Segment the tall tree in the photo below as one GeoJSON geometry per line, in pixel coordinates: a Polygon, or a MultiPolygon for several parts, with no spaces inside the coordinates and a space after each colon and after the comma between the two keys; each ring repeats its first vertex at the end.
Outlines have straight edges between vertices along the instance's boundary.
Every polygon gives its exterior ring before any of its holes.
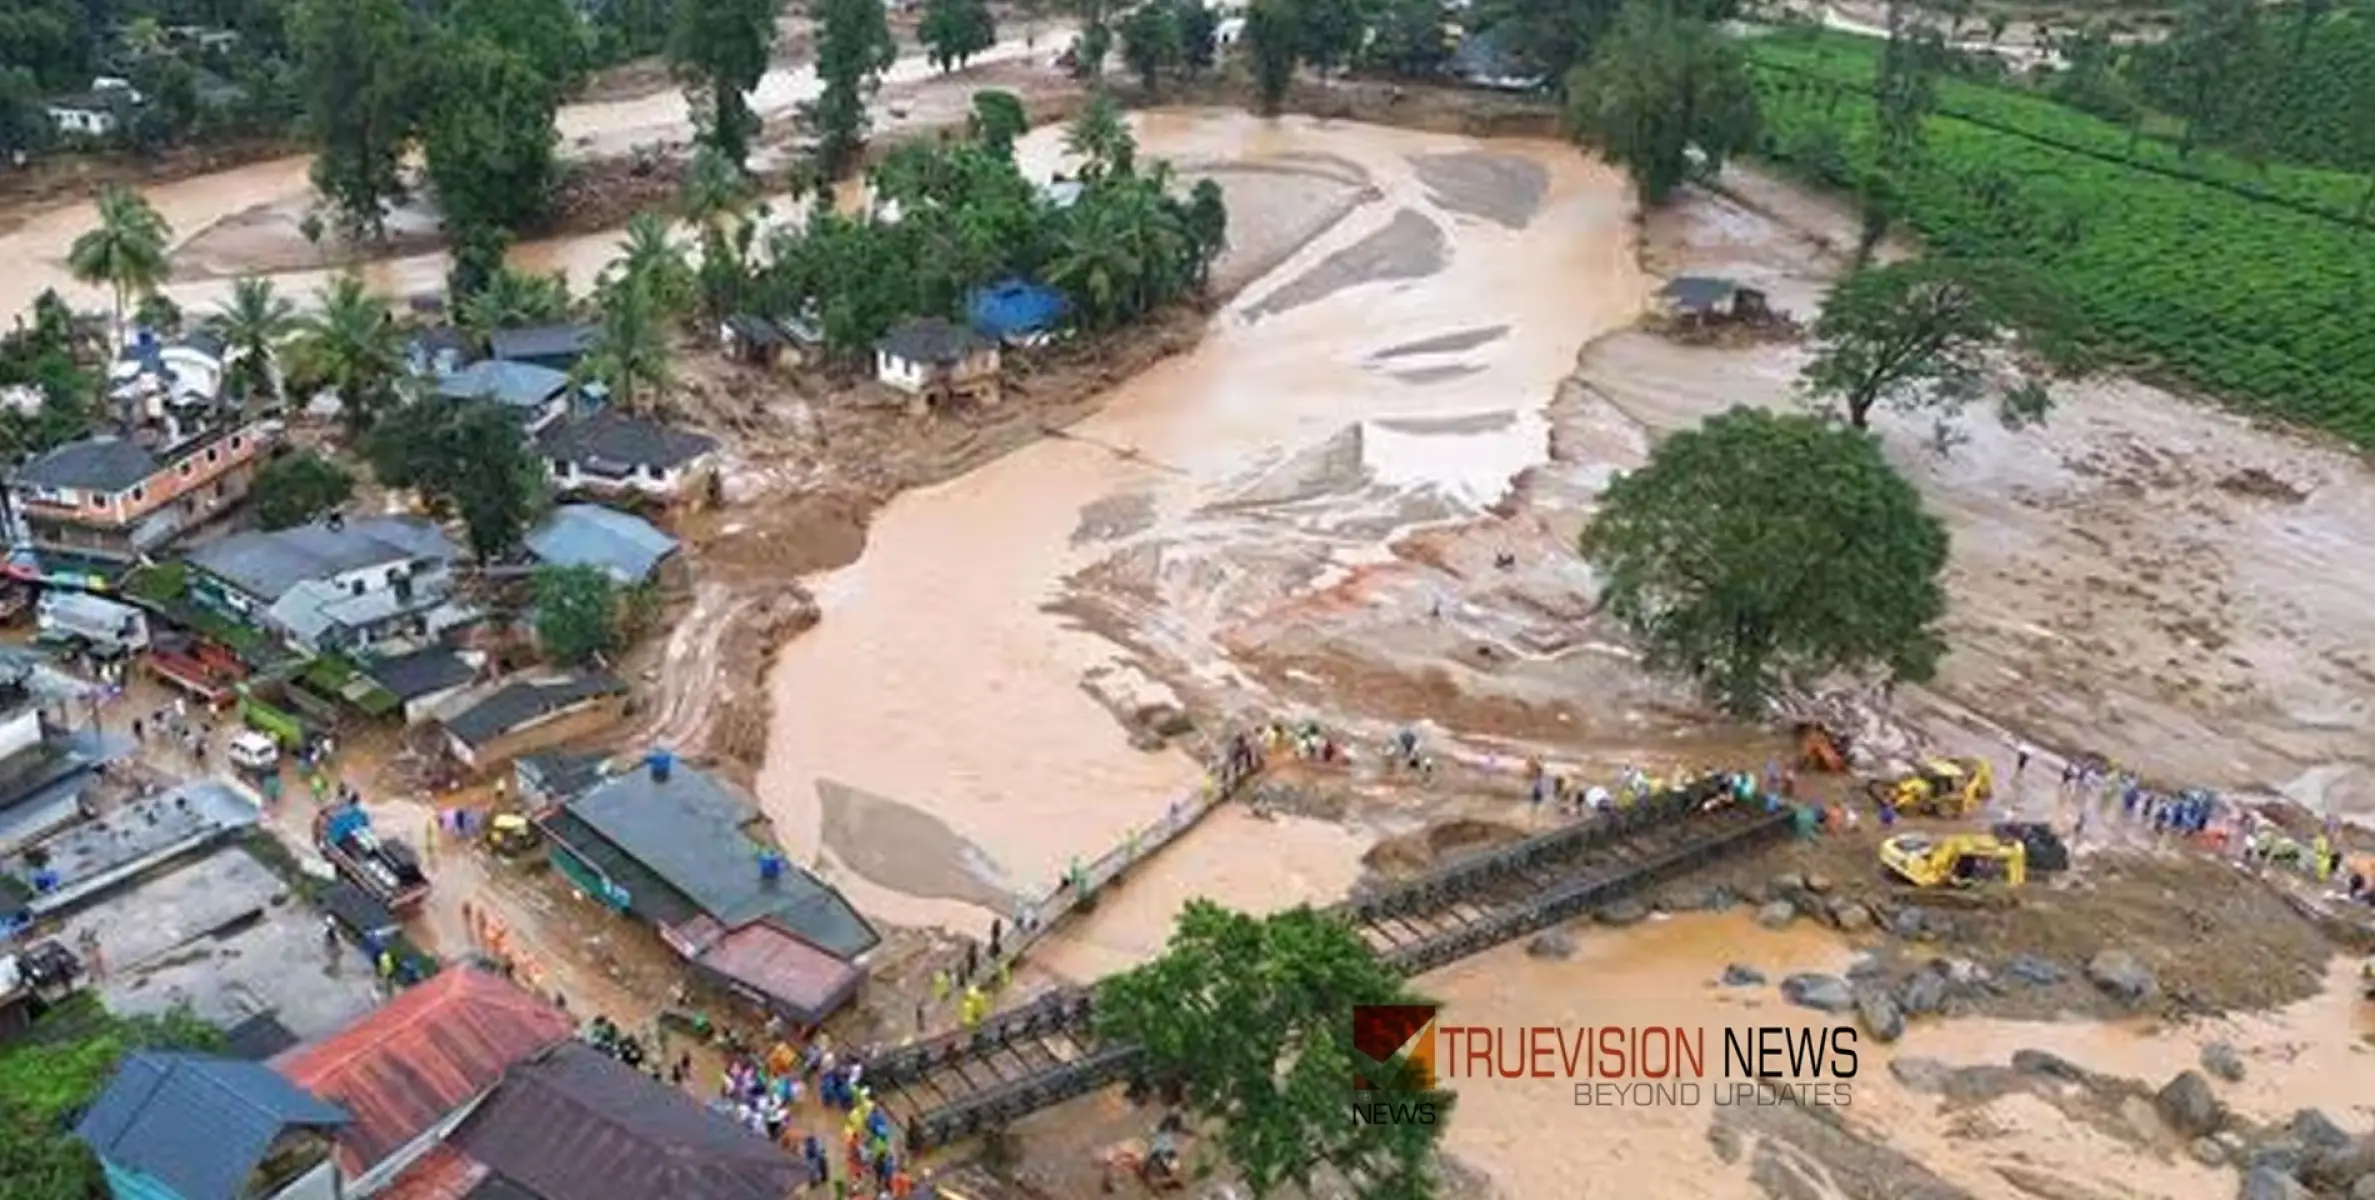
{"type": "Polygon", "coordinates": [[[697,291],[696,275],[687,257],[686,247],[678,242],[665,217],[646,210],[629,219],[616,255],[605,269],[605,292],[628,287],[641,289],[664,314],[673,315],[689,311],[697,291]]]}
{"type": "Polygon", "coordinates": [[[1887,35],[1877,67],[1873,92],[1877,150],[1874,163],[1859,185],[1860,228],[1855,264],[1867,264],[1893,224],[1903,182],[1920,167],[1925,148],[1925,124],[1936,103],[1936,76],[1948,54],[1937,30],[1923,20],[1910,0],[1891,0],[1886,11],[1887,35]]]}
{"type": "Polygon", "coordinates": [[[928,0],[917,33],[935,67],[946,72],[966,65],[971,58],[992,48],[997,43],[995,19],[986,0],[928,0]]]}
{"type": "Polygon", "coordinates": [[[1255,1197],[1291,1189],[1304,1194],[1329,1170],[1353,1183],[1355,1195],[1380,1200],[1415,1200],[1436,1195],[1435,1148],[1451,1114],[1450,1094],[1426,1092],[1434,1120],[1366,1123],[1346,1111],[1356,1073],[1376,1070],[1354,1041],[1353,1006],[1426,1004],[1340,920],[1304,907],[1257,919],[1200,899],[1189,902],[1161,956],[1099,985],[1094,1009],[1102,1037],[1142,1045],[1153,1079],[1177,1087],[1188,1110],[1216,1125],[1218,1146],[1255,1197]]]}
{"type": "Polygon", "coordinates": [[[355,479],[345,468],[312,452],[302,450],[273,459],[256,473],[250,491],[258,525],[267,530],[280,530],[306,524],[344,505],[351,498],[355,479]]]}
{"type": "Polygon", "coordinates": [[[336,393],[350,437],[362,435],[395,402],[395,384],[402,369],[402,336],[388,305],[368,290],[359,276],[350,273],[337,277],[322,294],[319,308],[304,318],[289,353],[295,373],[318,388],[326,388],[336,393]]]}
{"type": "Polygon", "coordinates": [[[208,323],[225,344],[224,394],[251,404],[259,395],[278,398],[281,381],[278,360],[280,348],[298,328],[292,301],[278,294],[269,278],[250,276],[235,279],[231,294],[208,323]]]}
{"type": "Polygon", "coordinates": [[[1119,108],[1108,96],[1101,93],[1092,98],[1066,128],[1063,145],[1066,152],[1083,160],[1078,173],[1082,180],[1092,183],[1109,176],[1129,176],[1135,172],[1136,143],[1119,108]]]}
{"type": "Polygon", "coordinates": [[[1281,108],[1300,60],[1301,0],[1252,0],[1247,10],[1242,38],[1246,45],[1254,79],[1257,111],[1264,115],[1276,115],[1281,108]]]}
{"type": "Polygon", "coordinates": [[[1609,159],[1625,166],[1646,205],[1659,206],[1689,177],[1695,152],[1712,175],[1726,158],[1753,145],[1759,122],[1754,90],[1741,54],[1712,24],[1678,13],[1671,0],[1632,0],[1584,67],[1568,83],[1570,129],[1600,145],[1609,159]]]}
{"type": "Polygon", "coordinates": [[[604,292],[601,324],[583,366],[584,373],[608,386],[612,402],[627,413],[642,411],[673,382],[673,355],[665,322],[665,312],[644,277],[626,276],[604,292]]]}
{"type": "Polygon", "coordinates": [[[1447,30],[1451,23],[1451,12],[1443,0],[1386,0],[1377,16],[1369,42],[1362,52],[1363,61],[1386,73],[1414,79],[1427,79],[1441,74],[1449,63],[1454,44],[1447,30]]]}
{"type": "Polygon", "coordinates": [[[108,287],[112,293],[117,337],[122,338],[127,308],[134,297],[150,295],[170,274],[171,227],[140,192],[118,185],[110,185],[101,191],[96,206],[98,225],[78,236],[68,248],[68,269],[78,281],[108,287]]]}
{"type": "Polygon", "coordinates": [[[1029,129],[1029,114],[1021,99],[1009,90],[987,89],[973,93],[969,125],[971,134],[996,155],[1010,160],[1015,142],[1029,129]]]}
{"type": "Polygon", "coordinates": [[[1323,73],[1348,65],[1360,46],[1368,27],[1362,0],[1298,0],[1296,7],[1297,23],[1295,42],[1299,59],[1323,73]]]}
{"type": "Polygon", "coordinates": [[[413,10],[402,0],[296,0],[296,34],[301,52],[306,121],[314,145],[313,182],[351,234],[381,234],[388,207],[405,197],[402,162],[432,88],[425,72],[422,36],[413,10]]]}
{"type": "Polygon", "coordinates": [[[839,178],[853,165],[870,126],[867,104],[885,70],[896,60],[896,44],[891,35],[882,0],[819,0],[816,9],[816,73],[824,85],[810,109],[812,130],[818,139],[818,159],[826,178],[839,178]]]}
{"type": "Polygon", "coordinates": [[[543,470],[515,417],[502,406],[486,401],[461,402],[430,400],[395,409],[360,441],[363,452],[379,482],[386,488],[416,490],[433,513],[461,517],[472,549],[480,561],[499,560],[515,550],[548,498],[543,470]]]}
{"type": "Polygon", "coordinates": [[[582,78],[588,65],[586,50],[586,23],[570,0],[464,0],[446,5],[445,18],[452,32],[464,38],[491,45],[527,58],[540,74],[561,91],[573,89],[582,78]]]}
{"type": "Polygon", "coordinates": [[[537,274],[502,266],[487,277],[479,290],[462,299],[457,306],[458,324],[481,341],[498,329],[554,323],[568,318],[572,307],[567,281],[561,273],[537,274]]]}
{"type": "Polygon", "coordinates": [[[2259,6],[2251,0],[2193,0],[2184,7],[2162,57],[2182,99],[2186,121],[2180,145],[2181,154],[2193,151],[2204,126],[2214,125],[2240,102],[2234,89],[2260,42],[2259,6]]]}
{"type": "Polygon", "coordinates": [[[1488,31],[1519,64],[1539,72],[1543,78],[1556,82],[1568,79],[1573,68],[1590,57],[1600,38],[1615,21],[1624,0],[1486,0],[1470,10],[1477,15],[1472,28],[1488,31]]]}
{"type": "Polygon", "coordinates": [[[1946,647],[1936,628],[1946,609],[1940,578],[1948,559],[1948,532],[1923,506],[1917,491],[1889,465],[1872,436],[1807,416],[1737,408],[1661,442],[1644,467],[1613,479],[1581,540],[1581,551],[1603,578],[1600,603],[1639,639],[1651,668],[1681,673],[1732,716],[1758,718],[1781,690],[1838,672],[1879,670],[1911,683],[1928,679],[1946,647]]]}
{"type": "Polygon", "coordinates": [[[1145,0],[1123,18],[1119,28],[1123,59],[1149,94],[1156,92],[1161,72],[1184,65],[1185,53],[1182,28],[1175,5],[1168,0],[1145,0]]]}
{"type": "MultiPolygon", "coordinates": [[[[2082,366],[2071,320],[2054,290],[2035,272],[2015,263],[1924,259],[1858,270],[1834,287],[1813,329],[1817,350],[1800,375],[1801,392],[1818,407],[1836,407],[1850,426],[1863,430],[1879,405],[1932,409],[1943,423],[1988,389],[1992,356],[2013,334],[2041,365],[2066,372],[2082,366]]],[[[2042,420],[2051,403],[2041,371],[2029,371],[1999,398],[1999,419],[2014,427],[2042,420]]]]}
{"type": "Polygon", "coordinates": [[[669,61],[685,87],[703,141],[740,168],[760,130],[760,120],[748,104],[748,94],[766,74],[783,0],[678,0],[668,48],[669,61]]]}
{"type": "Polygon", "coordinates": [[[558,134],[553,123],[561,95],[557,84],[543,75],[531,59],[491,43],[467,38],[450,38],[437,66],[442,83],[422,128],[427,171],[448,229],[460,238],[482,231],[498,231],[506,238],[543,216],[559,177],[558,134]]]}
{"type": "Polygon", "coordinates": [[[542,566],[533,577],[535,628],[539,645],[550,660],[568,666],[579,666],[615,649],[618,640],[620,604],[612,579],[597,566],[542,566]]]}

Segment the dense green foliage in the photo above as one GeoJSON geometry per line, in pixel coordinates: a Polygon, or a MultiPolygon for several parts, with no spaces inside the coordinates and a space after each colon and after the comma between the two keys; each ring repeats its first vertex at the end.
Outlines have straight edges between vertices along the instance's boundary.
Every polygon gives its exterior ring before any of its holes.
{"type": "Polygon", "coordinates": [[[760,128],[760,118],[749,107],[748,94],[764,75],[772,52],[781,0],[675,0],[674,22],[668,45],[668,57],[679,79],[683,81],[701,141],[740,168],[760,128]]]}
{"type": "Polygon", "coordinates": [[[122,328],[131,299],[153,294],[170,273],[169,248],[173,237],[171,227],[140,193],[122,186],[110,186],[99,194],[97,205],[98,225],[77,236],[68,249],[67,266],[77,281],[107,286],[112,293],[117,327],[122,328]]]}
{"type": "MultiPolygon", "coordinates": [[[[1144,1046],[1153,1078],[1178,1087],[1190,1112],[1220,1125],[1213,1138],[1254,1196],[1311,1191],[1315,1175],[1332,1170],[1350,1182],[1361,1200],[1422,1200],[1437,1194],[1433,1155],[1446,1121],[1364,1123],[1349,1112],[1353,1081],[1366,1063],[1354,1045],[1352,1006],[1364,1004],[1425,1004],[1351,929],[1333,917],[1304,908],[1257,918],[1200,899],[1189,902],[1161,956],[1099,985],[1095,1010],[1100,1036],[1144,1046]]],[[[1434,1100],[1447,1117],[1452,1101],[1447,1093],[1434,1100]]]]}
{"type": "Polygon", "coordinates": [[[1917,490],[1891,467],[1870,435],[1818,418],[1737,407],[1660,443],[1645,466],[1614,479],[1581,539],[1581,551],[1602,575],[1601,603],[1640,641],[1650,666],[1690,678],[1716,703],[1741,718],[1758,718],[1781,689],[1841,671],[1884,670],[1897,680],[1927,680],[1945,647],[1936,627],[1946,608],[1940,578],[1948,558],[1948,532],[1923,507],[1917,490]]]}
{"type": "Polygon", "coordinates": [[[36,298],[30,320],[0,336],[0,388],[31,387],[40,392],[41,402],[31,413],[12,406],[0,411],[0,457],[17,462],[81,435],[91,416],[91,398],[98,382],[80,365],[70,310],[54,291],[46,291],[36,298]]]}
{"type": "Polygon", "coordinates": [[[258,525],[267,530],[283,529],[306,524],[344,505],[352,496],[355,479],[344,467],[309,451],[296,451],[273,459],[256,473],[250,490],[258,525]]]}
{"type": "Polygon", "coordinates": [[[1572,131],[1598,145],[1609,160],[1625,166],[1645,204],[1660,205],[1691,175],[1694,151],[1704,172],[1718,172],[1726,158],[1752,145],[1758,124],[1753,87],[1737,47],[1711,24],[1679,11],[1670,0],[1632,0],[1584,67],[1578,67],[1568,85],[1568,119],[1572,131]]]}
{"type": "Polygon", "coordinates": [[[562,665],[579,666],[615,649],[619,640],[620,599],[610,577],[596,566],[541,566],[533,576],[533,606],[536,637],[546,657],[562,665]]]}
{"type": "Polygon", "coordinates": [[[879,84],[882,73],[896,60],[897,48],[889,29],[882,0],[819,0],[814,15],[817,48],[816,73],[823,86],[817,98],[803,107],[803,122],[817,140],[817,160],[826,177],[836,178],[853,166],[871,124],[867,103],[879,84]]]}
{"type": "Polygon", "coordinates": [[[162,1017],[114,1017],[86,993],[44,1016],[25,1040],[0,1051],[0,1196],[12,1200],[82,1200],[107,1194],[97,1161],[68,1130],[72,1119],[99,1094],[127,1052],[144,1049],[220,1051],[221,1032],[178,1009],[162,1017]]]}
{"type": "Polygon", "coordinates": [[[2172,37],[2116,55],[2128,92],[2147,105],[2185,121],[2184,138],[2227,147],[2248,157],[2321,165],[2363,175],[2375,172],[2375,4],[2315,2],[2269,9],[2235,0],[2197,0],[2184,6],[2172,37]]]}
{"type": "Polygon", "coordinates": [[[1958,435],[1953,420],[1969,402],[1986,394],[2005,373],[2020,373],[2020,383],[1998,391],[1998,417],[2011,428],[2041,421],[2050,403],[2041,368],[2075,368],[2080,356],[2067,342],[2069,320],[2053,290],[2022,264],[1933,258],[1856,269],[1829,292],[1813,330],[1816,352],[1801,372],[1801,390],[1818,408],[1862,430],[1877,406],[1927,410],[1935,420],[1941,447],[1958,435]],[[2017,336],[2025,353],[2013,362],[1998,353],[2006,336],[2017,336]]]}
{"type": "Polygon", "coordinates": [[[943,71],[962,67],[973,57],[996,45],[997,33],[995,20],[986,0],[928,0],[917,33],[932,63],[943,71]]]}
{"type": "Polygon", "coordinates": [[[544,471],[515,417],[499,405],[485,401],[457,402],[432,398],[411,403],[386,414],[362,442],[363,455],[383,487],[416,490],[433,514],[461,518],[472,550],[480,561],[498,561],[516,550],[548,500],[544,471]]]}
{"type": "Polygon", "coordinates": [[[319,307],[302,319],[288,351],[291,373],[303,382],[298,392],[327,388],[336,394],[349,435],[361,435],[397,401],[396,386],[402,367],[402,333],[387,303],[369,291],[359,276],[348,274],[337,277],[321,295],[319,307]]]}
{"type": "MultiPolygon", "coordinates": [[[[1943,84],[1918,159],[1890,179],[1894,208],[1937,255],[2032,264],[2066,299],[2077,333],[2106,355],[2170,373],[2248,405],[2334,430],[2366,446],[2375,443],[2375,242],[2375,232],[2349,223],[2360,181],[2307,169],[2270,167],[2265,174],[2206,150],[2181,159],[2176,149],[2033,94],[1950,79],[1943,84]]],[[[1878,142],[1870,98],[1877,43],[1825,35],[1774,37],[1752,43],[1769,153],[1826,182],[1856,190],[1875,172],[1878,142]]]]}
{"type": "Polygon", "coordinates": [[[925,315],[959,316],[966,297],[977,287],[1012,275],[1040,279],[1070,295],[1076,321],[1091,329],[1112,327],[1182,297],[1201,285],[1211,262],[1225,243],[1227,218],[1217,186],[1205,180],[1181,197],[1168,163],[1138,164],[1135,145],[1110,102],[1099,100],[1076,120],[1067,139],[1084,190],[1068,207],[1045,198],[998,143],[987,141],[902,144],[888,153],[870,177],[877,210],[855,216],[820,206],[802,228],[774,230],[749,285],[753,307],[776,314],[813,313],[829,350],[844,354],[864,353],[898,320],[925,315]]]}

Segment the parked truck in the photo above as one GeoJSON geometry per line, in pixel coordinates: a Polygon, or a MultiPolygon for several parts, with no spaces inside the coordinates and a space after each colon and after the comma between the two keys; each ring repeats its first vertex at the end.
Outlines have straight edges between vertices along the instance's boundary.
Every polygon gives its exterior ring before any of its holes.
{"type": "Polygon", "coordinates": [[[145,612],[137,608],[85,592],[52,588],[43,590],[37,604],[38,632],[42,639],[112,655],[140,651],[149,645],[150,633],[145,612]]]}
{"type": "Polygon", "coordinates": [[[323,810],[315,817],[314,832],[317,849],[341,877],[395,913],[404,914],[416,909],[431,889],[416,852],[402,840],[381,836],[373,829],[368,814],[358,805],[323,810]]]}

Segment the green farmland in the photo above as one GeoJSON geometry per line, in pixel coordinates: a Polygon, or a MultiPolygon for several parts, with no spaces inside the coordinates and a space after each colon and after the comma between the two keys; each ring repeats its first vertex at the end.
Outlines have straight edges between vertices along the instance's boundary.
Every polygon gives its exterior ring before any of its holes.
{"type": "MultiPolygon", "coordinates": [[[[2119,362],[2218,393],[2239,405],[2334,431],[2363,447],[2375,447],[2375,229],[2353,220],[2369,181],[2343,173],[2274,166],[2263,172],[2206,150],[2182,160],[2165,144],[2022,91],[1954,80],[1940,87],[1938,111],[1926,125],[1927,165],[1899,184],[1899,212],[1935,252],[1979,258],[2017,258],[2044,268],[2064,287],[2092,342],[2119,362]]],[[[1759,38],[1750,49],[1766,123],[1766,154],[1829,184],[1852,187],[1873,155],[1873,111],[1868,96],[1878,42],[1834,35],[1759,38]]]]}

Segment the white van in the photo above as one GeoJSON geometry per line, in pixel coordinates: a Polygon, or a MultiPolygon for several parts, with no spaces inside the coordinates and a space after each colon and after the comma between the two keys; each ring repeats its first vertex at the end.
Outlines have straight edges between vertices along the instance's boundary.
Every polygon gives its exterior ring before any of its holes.
{"type": "Polygon", "coordinates": [[[44,588],[37,604],[37,620],[40,636],[53,641],[77,640],[95,649],[111,652],[128,652],[146,649],[151,640],[145,613],[138,608],[88,593],[66,589],[44,588]]]}

